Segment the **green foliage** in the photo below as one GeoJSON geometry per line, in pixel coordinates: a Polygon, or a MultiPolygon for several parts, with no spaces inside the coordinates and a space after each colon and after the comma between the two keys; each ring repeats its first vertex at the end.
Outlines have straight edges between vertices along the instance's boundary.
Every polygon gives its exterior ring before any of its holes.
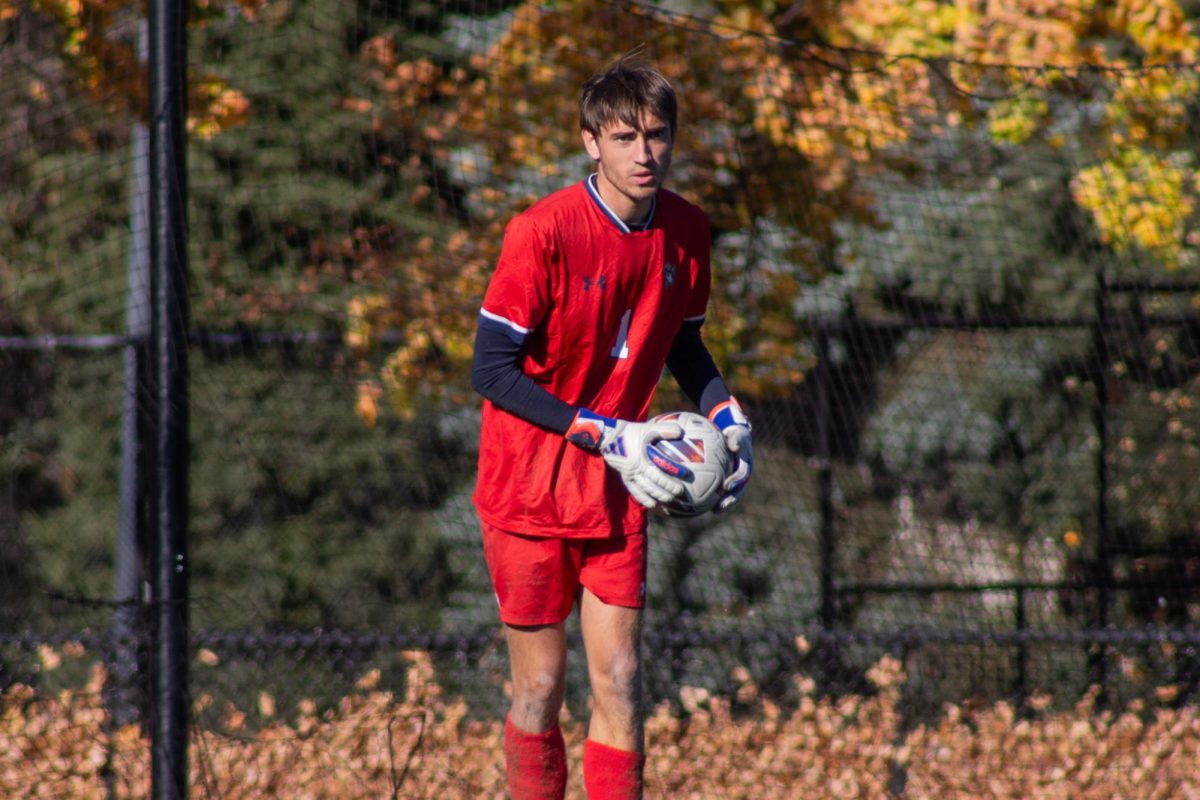
{"type": "Polygon", "coordinates": [[[281,356],[253,361],[215,357],[194,364],[193,543],[198,625],[380,629],[430,625],[456,583],[447,566],[447,549],[422,511],[439,506],[468,467],[460,447],[435,429],[384,418],[373,431],[345,412],[354,384],[332,379],[328,366],[281,356]]]}
{"type": "MultiPolygon", "coordinates": [[[[445,221],[408,199],[419,186],[438,177],[430,171],[428,154],[405,138],[405,132],[383,124],[379,70],[362,52],[363,43],[374,38],[428,51],[434,42],[426,32],[440,28],[444,9],[431,5],[418,14],[393,15],[388,5],[307,0],[269,5],[257,25],[234,18],[211,23],[194,32],[189,42],[193,61],[214,70],[246,96],[250,109],[247,122],[206,140],[195,140],[189,150],[191,213],[191,260],[194,265],[197,324],[219,327],[234,323],[299,328],[344,322],[346,303],[367,279],[391,286],[398,278],[394,257],[412,248],[416,237],[441,231],[445,221]]],[[[444,46],[432,50],[443,57],[451,51],[444,46]]]]}

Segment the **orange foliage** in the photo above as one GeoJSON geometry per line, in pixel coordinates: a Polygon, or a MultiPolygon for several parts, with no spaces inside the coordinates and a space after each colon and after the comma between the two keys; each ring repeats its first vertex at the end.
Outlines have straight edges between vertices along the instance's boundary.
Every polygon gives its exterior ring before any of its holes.
{"type": "MultiPolygon", "coordinates": [[[[1195,62],[1200,41],[1178,0],[849,0],[783,4],[720,0],[703,20],[644,5],[627,6],[596,0],[551,4],[528,0],[514,8],[507,30],[463,67],[407,58],[390,35],[362,44],[359,63],[374,92],[342,98],[340,108],[362,114],[369,129],[404,141],[404,164],[383,159],[410,189],[409,205],[446,223],[406,234],[398,244],[364,246],[355,231],[354,278],[385,305],[346,309],[364,381],[382,387],[400,414],[465,398],[474,322],[508,219],[545,192],[583,177],[569,172],[581,163],[576,101],[582,81],[616,56],[637,45],[681,90],[682,122],[671,186],[706,209],[718,233],[738,232],[756,243],[784,230],[770,247],[742,248],[757,261],[717,260],[714,303],[705,337],[738,393],[760,395],[790,391],[814,362],[794,301],[802,290],[839,267],[845,226],[877,225],[871,179],[883,173],[910,179],[925,168],[912,149],[957,127],[983,130],[1000,147],[1072,148],[1068,157],[1080,165],[1071,190],[1114,251],[1145,253],[1166,269],[1195,264],[1197,186],[1189,149],[1189,106],[1200,89],[1196,69],[1166,67],[1195,62]],[[371,332],[398,328],[405,343],[376,368],[371,332]],[[453,209],[439,191],[457,177],[466,195],[453,209]],[[1078,111],[1085,106],[1102,112],[1082,122],[1078,111]]],[[[135,15],[132,0],[37,0],[28,7],[60,24],[63,58],[73,65],[83,87],[117,112],[145,114],[145,81],[129,34],[113,35],[135,15]]],[[[189,85],[189,131],[203,138],[244,122],[253,111],[236,86],[202,75],[189,85]]],[[[196,24],[230,6],[254,22],[266,0],[193,0],[196,24]]],[[[0,0],[0,22],[20,12],[11,1],[0,0]]]]}
{"type": "MultiPolygon", "coordinates": [[[[60,30],[62,59],[72,68],[79,85],[91,98],[112,113],[135,115],[143,119],[148,118],[149,97],[146,67],[138,58],[137,39],[131,24],[143,13],[143,3],[132,0],[35,0],[29,4],[31,12],[41,14],[54,21],[60,30]]],[[[226,128],[244,123],[249,114],[249,103],[243,94],[222,79],[212,75],[193,75],[188,86],[188,131],[202,138],[210,138],[226,128]]],[[[226,6],[235,6],[247,20],[252,20],[267,0],[197,0],[191,18],[203,21],[207,16],[222,13],[226,6]]],[[[0,0],[0,22],[14,18],[20,11],[19,5],[11,0],[0,0]]]]}
{"type": "Polygon", "coordinates": [[[672,187],[707,209],[718,232],[791,231],[791,242],[753,264],[715,263],[716,291],[706,339],[732,384],[747,395],[786,391],[802,378],[813,360],[792,303],[803,286],[836,266],[840,224],[876,225],[866,179],[881,172],[920,173],[921,164],[903,152],[913,136],[928,138],[955,126],[981,126],[1001,145],[1062,147],[1062,124],[1055,110],[1101,99],[1107,107],[1104,127],[1076,132],[1109,182],[1083,176],[1076,184],[1078,199],[1116,249],[1145,249],[1168,268],[1180,264],[1195,187],[1190,183],[1144,183],[1144,165],[1164,158],[1130,158],[1129,149],[1175,149],[1186,132],[1186,101],[1199,88],[1190,70],[1087,72],[1093,66],[1129,67],[1194,58],[1197,40],[1175,2],[1120,1],[970,0],[856,0],[802,4],[774,13],[774,6],[721,1],[707,20],[678,16],[647,6],[617,6],[598,0],[549,5],[531,0],[517,8],[508,29],[464,71],[442,75],[427,62],[403,62],[389,45],[372,41],[364,50],[388,99],[383,124],[400,128],[435,158],[458,157],[484,220],[455,252],[439,240],[405,264],[412,277],[396,295],[393,322],[411,338],[388,362],[382,377],[397,408],[410,415],[416,404],[444,399],[432,385],[464,387],[475,314],[500,244],[503,221],[536,199],[533,178],[548,190],[583,177],[561,173],[579,151],[576,98],[584,79],[635,44],[681,89],[682,118],[672,187]],[[1116,185],[1141,187],[1122,195],[1106,191],[1116,185]]]}
{"type": "MultiPolygon", "coordinates": [[[[1003,702],[970,710],[949,704],[939,719],[904,732],[898,706],[905,676],[899,662],[886,657],[867,674],[877,690],[870,696],[819,697],[812,695],[812,680],[796,676],[801,701],[790,711],[761,696],[746,670],[739,668],[732,675],[741,684],[735,701],[685,686],[680,692],[681,715],[662,704],[647,718],[646,796],[652,798],[682,797],[763,800],[802,797],[885,798],[894,776],[903,775],[907,798],[982,797],[1162,798],[1194,796],[1200,789],[1200,717],[1194,707],[1148,711],[1136,705],[1121,713],[1097,711],[1089,694],[1070,711],[1049,712],[1050,697],[1036,695],[1023,710],[1003,702]]],[[[269,693],[260,694],[255,710],[224,709],[220,730],[193,729],[189,759],[191,796],[234,798],[475,798],[504,796],[502,721],[471,719],[462,698],[448,698],[437,682],[428,653],[402,653],[410,664],[403,697],[378,689],[379,673],[365,675],[352,693],[324,714],[306,700],[284,720],[269,693]]],[[[43,698],[24,686],[11,687],[0,699],[0,794],[7,797],[105,798],[109,779],[118,798],[147,798],[150,788],[149,742],[140,728],[128,726],[113,730],[101,700],[105,672],[97,667],[83,688],[43,698]]],[[[567,797],[584,797],[579,766],[586,726],[564,715],[562,722],[571,767],[567,797]]]]}

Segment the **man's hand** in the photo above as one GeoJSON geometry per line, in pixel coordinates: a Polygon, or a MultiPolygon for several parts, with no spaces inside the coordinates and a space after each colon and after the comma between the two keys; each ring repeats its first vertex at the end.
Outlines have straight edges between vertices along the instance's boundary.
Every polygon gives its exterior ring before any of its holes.
{"type": "Polygon", "coordinates": [[[581,408],[566,435],[567,440],[585,449],[600,453],[607,465],[620,475],[627,489],[637,502],[648,508],[670,501],[681,495],[684,489],[683,483],[655,466],[647,456],[647,447],[655,441],[680,438],[683,434],[682,428],[674,422],[638,423],[604,417],[581,408]]]}
{"type": "Polygon", "coordinates": [[[725,494],[714,509],[714,513],[721,513],[728,510],[739,501],[746,488],[752,472],[753,463],[751,425],[736,400],[732,396],[729,400],[714,407],[709,414],[709,419],[723,432],[728,450],[734,454],[737,460],[735,469],[726,479],[724,485],[725,494]]]}

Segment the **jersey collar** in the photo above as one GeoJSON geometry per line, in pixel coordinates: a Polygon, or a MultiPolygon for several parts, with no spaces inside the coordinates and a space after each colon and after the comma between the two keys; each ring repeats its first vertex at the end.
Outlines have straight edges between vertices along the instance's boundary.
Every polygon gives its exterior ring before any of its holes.
{"type": "Polygon", "coordinates": [[[631,226],[622,220],[603,200],[600,195],[597,183],[598,174],[594,173],[584,181],[589,194],[598,207],[622,233],[630,233],[634,231],[643,231],[649,229],[654,219],[657,202],[657,196],[652,197],[650,210],[645,221],[641,225],[631,226]]]}

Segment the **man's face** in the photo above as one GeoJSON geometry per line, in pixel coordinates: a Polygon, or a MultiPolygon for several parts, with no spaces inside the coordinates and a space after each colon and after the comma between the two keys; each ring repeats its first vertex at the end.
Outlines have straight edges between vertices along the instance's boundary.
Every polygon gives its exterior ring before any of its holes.
{"type": "Polygon", "coordinates": [[[597,165],[600,195],[613,211],[628,222],[639,222],[649,210],[651,200],[664,181],[670,165],[673,142],[669,125],[653,114],[643,113],[638,129],[618,119],[605,125],[597,136],[584,129],[582,136],[585,148],[597,165]]]}

